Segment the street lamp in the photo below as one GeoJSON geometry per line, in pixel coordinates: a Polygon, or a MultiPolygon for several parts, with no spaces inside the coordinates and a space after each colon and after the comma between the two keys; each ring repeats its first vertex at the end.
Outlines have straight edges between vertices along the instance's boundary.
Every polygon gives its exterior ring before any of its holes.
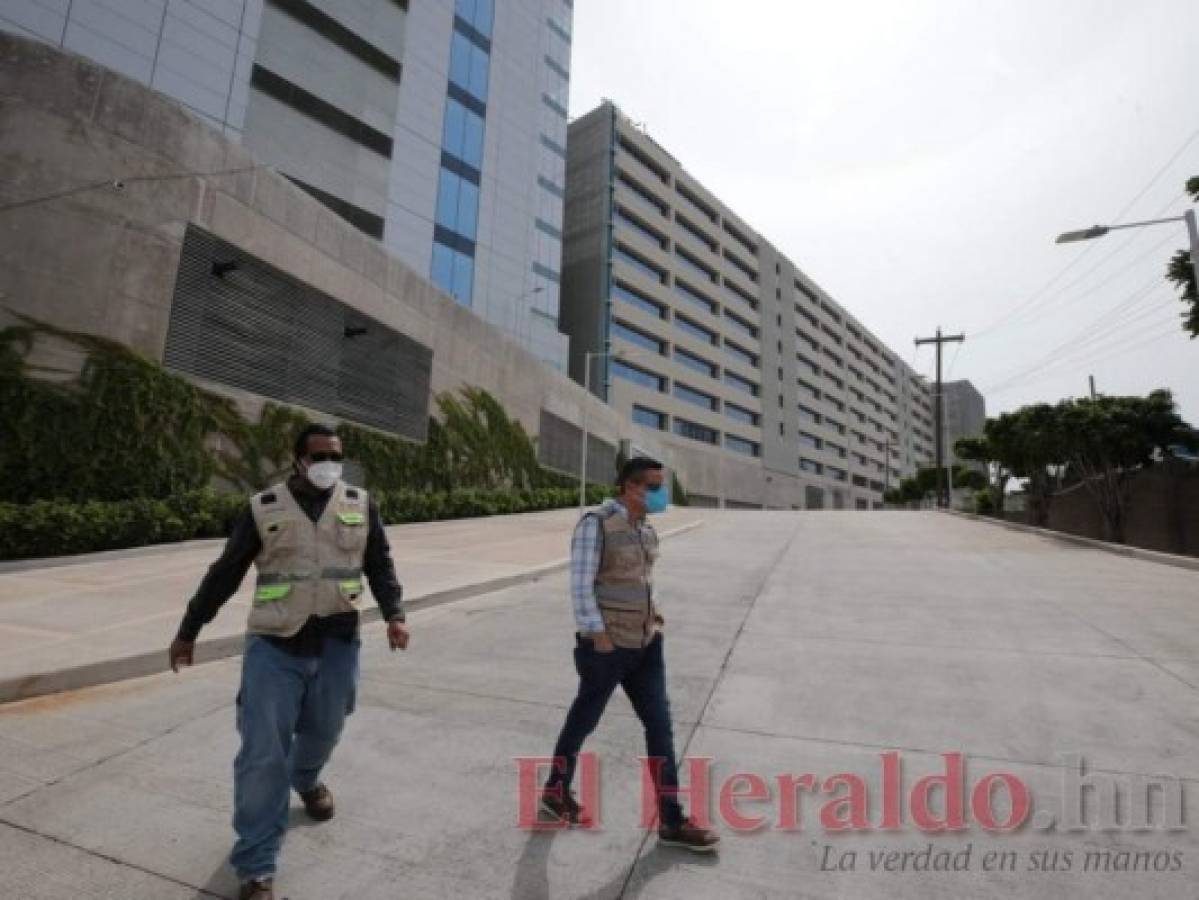
{"type": "MultiPolygon", "coordinates": [[[[580,457],[579,482],[579,506],[581,512],[586,508],[586,470],[588,442],[587,406],[589,402],[584,398],[581,421],[582,435],[580,457]]],[[[600,358],[614,358],[622,360],[645,355],[635,352],[628,352],[621,350],[609,351],[589,351],[584,353],[584,391],[590,395],[590,377],[592,360],[600,358]]]]}
{"type": "Polygon", "coordinates": [[[1191,264],[1199,280],[1199,228],[1197,224],[1195,211],[1191,208],[1179,216],[1108,226],[1096,225],[1086,229],[1062,233],[1055,239],[1058,244],[1077,242],[1101,237],[1112,231],[1181,221],[1186,223],[1190,242],[1190,252],[1191,264]]]}

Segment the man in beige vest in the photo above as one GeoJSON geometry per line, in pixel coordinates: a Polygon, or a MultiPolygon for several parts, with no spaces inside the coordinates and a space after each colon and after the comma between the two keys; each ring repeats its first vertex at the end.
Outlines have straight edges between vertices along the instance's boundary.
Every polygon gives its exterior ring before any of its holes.
{"type": "Polygon", "coordinates": [[[273,879],[288,817],[290,790],[295,789],[312,819],[326,821],[334,815],[333,796],[319,777],[341,735],[345,717],[353,711],[359,672],[359,609],[365,595],[364,576],[387,623],[388,642],[393,650],[406,648],[409,638],[401,605],[401,593],[379,511],[364,490],[343,483],[341,440],[326,426],[313,425],[297,436],[293,476],[286,482],[254,496],[217,561],[212,565],[192,600],[168,655],[173,669],[192,663],[198,633],[238,589],[251,564],[257,566],[257,580],[249,616],[236,719],[243,743],[234,763],[234,829],[238,837],[230,860],[242,881],[238,900],[273,900],[273,879]]]}
{"type": "Polygon", "coordinates": [[[554,767],[540,798],[543,813],[571,825],[588,825],[591,819],[570,791],[579,752],[587,736],[595,729],[616,686],[623,688],[645,729],[647,756],[656,762],[655,785],[658,795],[660,843],[711,853],[720,841],[717,835],[687,819],[677,799],[678,781],[668,696],[666,690],[662,627],[664,622],[653,602],[652,568],[658,556],[658,537],[645,515],[665,510],[668,500],[660,462],[636,457],[623,465],[618,481],[619,496],[583,516],[576,527],[571,548],[571,585],[577,630],[574,659],[579,678],[578,693],[568,713],[554,751],[554,767]]]}

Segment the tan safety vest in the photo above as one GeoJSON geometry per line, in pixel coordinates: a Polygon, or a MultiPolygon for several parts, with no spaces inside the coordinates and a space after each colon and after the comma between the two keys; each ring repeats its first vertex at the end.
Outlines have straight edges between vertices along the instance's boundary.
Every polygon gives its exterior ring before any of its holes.
{"type": "Polygon", "coordinates": [[[369,528],[369,499],[366,491],[338,482],[319,520],[314,524],[295,499],[286,484],[280,484],[251,498],[251,510],[263,548],[255,559],[257,582],[247,626],[248,632],[287,637],[295,635],[311,616],[323,617],[356,610],[364,594],[363,563],[369,528]]]}
{"type": "Polygon", "coordinates": [[[616,646],[637,648],[646,646],[656,633],[661,620],[653,601],[652,568],[659,555],[658,538],[652,526],[644,523],[639,531],[615,506],[606,506],[593,513],[601,524],[602,554],[595,582],[596,598],[608,635],[616,646]]]}

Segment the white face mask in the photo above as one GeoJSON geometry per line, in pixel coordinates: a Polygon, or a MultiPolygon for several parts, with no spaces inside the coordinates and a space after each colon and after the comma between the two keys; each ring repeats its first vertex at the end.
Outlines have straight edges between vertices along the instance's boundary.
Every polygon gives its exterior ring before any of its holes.
{"type": "Polygon", "coordinates": [[[307,478],[314,486],[323,491],[331,489],[341,479],[343,471],[343,463],[324,461],[309,465],[306,471],[307,478]]]}

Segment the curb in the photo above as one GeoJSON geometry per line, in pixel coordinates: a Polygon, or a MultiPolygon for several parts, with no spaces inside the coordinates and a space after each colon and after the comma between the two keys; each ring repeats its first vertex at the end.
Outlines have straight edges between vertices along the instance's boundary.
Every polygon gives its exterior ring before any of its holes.
{"type": "MultiPolygon", "coordinates": [[[[71,555],[0,561],[0,574],[18,574],[32,570],[136,559],[191,550],[204,550],[222,546],[226,537],[195,539],[134,547],[95,551],[71,555]]],[[[474,517],[385,525],[386,530],[395,528],[418,529],[476,520],[480,518],[495,518],[543,515],[577,508],[573,506],[555,509],[506,514],[502,516],[474,517]]]]}
{"type": "Polygon", "coordinates": [[[1002,527],[1012,530],[1037,535],[1087,548],[1104,551],[1112,554],[1199,572],[1199,558],[1167,553],[1090,538],[1016,522],[1008,521],[956,510],[945,510],[949,515],[1002,527]]]}
{"type": "MultiPolygon", "coordinates": [[[[0,681],[0,705],[47,695],[134,679],[169,671],[165,649],[161,648],[150,652],[63,669],[30,674],[0,681]]],[[[568,569],[570,558],[564,558],[517,573],[411,598],[404,601],[405,611],[410,613],[536,581],[545,576],[568,569]]],[[[195,665],[241,655],[246,635],[239,634],[198,642],[195,647],[195,665]]],[[[661,533],[661,539],[671,538],[697,529],[706,523],[701,519],[661,533]]],[[[376,606],[360,613],[363,625],[379,621],[381,614],[376,606]]]]}

